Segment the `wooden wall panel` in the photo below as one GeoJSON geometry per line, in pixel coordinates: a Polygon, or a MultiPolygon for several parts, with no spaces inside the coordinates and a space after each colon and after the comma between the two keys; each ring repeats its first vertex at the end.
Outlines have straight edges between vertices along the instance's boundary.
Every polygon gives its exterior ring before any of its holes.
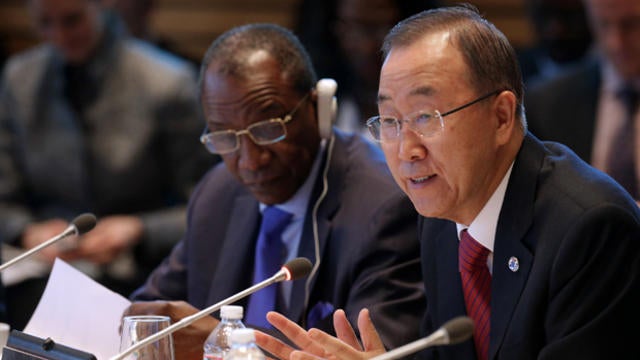
{"type": "MultiPolygon", "coordinates": [[[[480,13],[493,23],[507,36],[514,47],[524,47],[532,44],[534,40],[533,28],[527,16],[525,6],[525,0],[472,0],[468,2],[473,4],[478,7],[480,13]]],[[[447,4],[454,4],[460,1],[446,1],[447,4]]]]}
{"type": "MultiPolygon", "coordinates": [[[[179,51],[193,58],[199,59],[213,39],[222,32],[234,26],[252,22],[273,22],[290,28],[294,23],[296,10],[300,0],[158,0],[157,10],[152,17],[152,27],[156,33],[170,40],[179,51]]],[[[506,34],[515,46],[523,46],[531,43],[533,39],[530,25],[524,14],[523,0],[476,0],[472,1],[484,15],[506,34]]],[[[29,16],[26,6],[26,0],[0,0],[0,41],[4,42],[4,47],[11,53],[23,50],[37,43],[37,38],[32,30],[29,16]]],[[[446,3],[452,4],[457,2],[447,1],[446,3]]]]}
{"type": "Polygon", "coordinates": [[[0,39],[3,49],[10,54],[23,50],[35,44],[38,40],[32,29],[31,21],[26,7],[24,1],[8,0],[2,0],[0,3],[0,39]]]}

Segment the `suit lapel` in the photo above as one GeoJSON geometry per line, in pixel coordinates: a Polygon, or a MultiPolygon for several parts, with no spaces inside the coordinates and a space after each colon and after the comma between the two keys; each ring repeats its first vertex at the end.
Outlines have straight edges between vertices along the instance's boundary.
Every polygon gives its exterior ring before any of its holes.
{"type": "MultiPolygon", "coordinates": [[[[291,305],[287,314],[290,319],[298,320],[299,323],[306,327],[306,314],[309,305],[307,302],[311,299],[307,299],[315,285],[317,275],[311,274],[308,278],[295,281],[293,285],[292,298],[290,303],[291,305]],[[307,296],[306,287],[306,282],[309,282],[309,293],[307,296]]],[[[310,215],[305,223],[303,239],[301,242],[298,255],[309,259],[314,265],[314,269],[317,262],[315,255],[316,251],[315,246],[315,241],[312,229],[312,220],[310,215]]],[[[327,241],[330,230],[330,221],[324,215],[318,214],[318,250],[319,254],[323,254],[327,241]]]]}
{"type": "Polygon", "coordinates": [[[540,146],[536,145],[537,141],[531,137],[527,136],[514,164],[502,207],[496,233],[493,263],[491,308],[492,309],[489,360],[495,356],[502,343],[510,322],[527,280],[534,258],[532,251],[535,247],[535,239],[526,239],[526,234],[533,220],[534,204],[537,179],[544,156],[540,146]],[[509,260],[516,258],[519,266],[515,271],[509,267],[509,260]]]}
{"type": "MultiPolygon", "coordinates": [[[[437,285],[435,292],[437,311],[430,311],[438,318],[434,318],[434,329],[454,318],[466,314],[461,280],[458,268],[458,247],[459,241],[456,232],[456,225],[452,222],[446,222],[442,229],[435,239],[435,251],[430,258],[436,263],[435,272],[436,270],[437,285]]],[[[451,346],[448,350],[447,354],[455,354],[454,358],[475,359],[475,349],[472,340],[461,343],[460,345],[451,346]]]]}
{"type": "Polygon", "coordinates": [[[466,313],[463,297],[461,280],[458,269],[458,241],[456,233],[456,228],[454,223],[448,222],[436,238],[435,261],[438,281],[436,290],[437,304],[439,308],[438,317],[435,322],[436,327],[453,318],[462,315],[466,313]]]}
{"type": "Polygon", "coordinates": [[[208,297],[208,303],[212,304],[251,285],[254,263],[254,251],[259,222],[259,210],[257,201],[251,195],[245,195],[237,198],[232,206],[230,220],[226,232],[218,263],[208,297]]]}
{"type": "MultiPolygon", "coordinates": [[[[330,159],[325,158],[321,165],[308,206],[303,232],[299,248],[298,255],[309,259],[314,265],[314,271],[318,261],[316,253],[320,259],[320,265],[331,230],[331,221],[340,204],[340,185],[342,181],[342,177],[346,172],[346,164],[343,157],[334,156],[330,159]],[[327,176],[328,190],[318,209],[316,222],[313,216],[313,209],[323,189],[323,180],[322,175],[327,161],[331,162],[327,176]],[[318,234],[317,243],[314,234],[314,222],[317,223],[318,234]]],[[[320,270],[318,266],[317,272],[311,274],[308,278],[295,281],[293,285],[291,304],[287,314],[290,319],[298,319],[300,324],[306,327],[306,314],[314,304],[309,304],[311,294],[317,279],[317,274],[320,270]],[[307,295],[306,288],[310,289],[307,295]]],[[[337,135],[335,140],[333,154],[347,154],[343,142],[337,135]]]]}

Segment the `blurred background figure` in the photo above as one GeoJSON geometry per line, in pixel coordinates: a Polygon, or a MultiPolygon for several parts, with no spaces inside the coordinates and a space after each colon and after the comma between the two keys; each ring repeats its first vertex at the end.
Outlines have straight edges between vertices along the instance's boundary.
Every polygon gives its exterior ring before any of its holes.
{"type": "Polygon", "coordinates": [[[559,73],[568,66],[578,63],[588,55],[592,46],[592,38],[588,23],[585,9],[581,0],[525,0],[527,13],[534,30],[535,45],[518,51],[519,60],[525,83],[550,77],[559,73]]]}
{"type": "Polygon", "coordinates": [[[172,53],[189,61],[197,68],[200,62],[200,58],[194,58],[182,53],[178,50],[173,42],[166,37],[159,34],[153,30],[151,25],[153,13],[157,8],[157,2],[154,0],[101,0],[105,8],[112,11],[122,20],[129,35],[155,45],[164,50],[172,53]]]}
{"type": "Polygon", "coordinates": [[[3,66],[8,56],[6,49],[5,50],[4,40],[1,36],[0,39],[0,72],[3,68],[3,66]]]}
{"type": "Polygon", "coordinates": [[[151,15],[155,7],[155,0],[102,0],[105,7],[111,9],[120,15],[126,26],[128,33],[132,36],[153,43],[158,43],[158,36],[154,34],[150,27],[151,15]]]}
{"type": "Polygon", "coordinates": [[[548,80],[531,89],[526,99],[527,116],[532,132],[544,140],[559,141],[569,146],[586,161],[607,172],[624,187],[636,199],[640,198],[638,185],[640,153],[639,141],[640,119],[638,112],[638,92],[640,88],[640,0],[584,0],[598,48],[597,59],[589,61],[572,71],[548,80]]]}
{"type": "Polygon", "coordinates": [[[382,63],[382,59],[380,50],[384,36],[398,21],[423,10],[437,6],[440,2],[433,0],[302,0],[298,16],[296,32],[309,52],[320,77],[331,77],[337,80],[339,104],[336,126],[346,131],[363,133],[366,138],[370,139],[364,124],[368,118],[378,114],[376,101],[380,67],[382,63]]]}
{"type": "MultiPolygon", "coordinates": [[[[189,64],[148,44],[127,38],[106,16],[98,0],[29,0],[29,8],[43,44],[9,59],[5,66],[0,87],[0,242],[30,249],[61,232],[72,218],[83,212],[93,212],[98,218],[98,225],[79,241],[76,248],[67,249],[51,246],[40,253],[39,258],[49,263],[56,257],[82,262],[76,264],[109,288],[126,295],[139,285],[180,238],[185,226],[184,204],[193,185],[213,162],[197,141],[204,123],[197,108],[195,72],[189,64]]],[[[10,319],[14,328],[22,328],[40,297],[44,278],[39,278],[28,283],[19,283],[7,289],[10,319]]]]}

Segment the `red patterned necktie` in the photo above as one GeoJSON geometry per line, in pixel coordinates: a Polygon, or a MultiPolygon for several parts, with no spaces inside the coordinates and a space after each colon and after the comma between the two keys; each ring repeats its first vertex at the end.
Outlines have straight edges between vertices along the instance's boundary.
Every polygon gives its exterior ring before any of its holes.
{"type": "Polygon", "coordinates": [[[474,342],[477,356],[479,360],[484,360],[488,359],[490,324],[491,275],[487,266],[487,258],[490,251],[477,242],[465,229],[460,233],[459,256],[459,269],[461,276],[464,297],[467,313],[474,321],[474,342]]]}

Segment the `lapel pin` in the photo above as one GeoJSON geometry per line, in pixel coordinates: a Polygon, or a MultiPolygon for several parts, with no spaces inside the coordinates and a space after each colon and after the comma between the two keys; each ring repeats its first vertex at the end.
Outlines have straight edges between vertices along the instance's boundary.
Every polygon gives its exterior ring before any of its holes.
{"type": "Polygon", "coordinates": [[[519,261],[517,257],[513,256],[509,258],[508,264],[508,268],[513,272],[517,272],[519,269],[519,261]]]}

